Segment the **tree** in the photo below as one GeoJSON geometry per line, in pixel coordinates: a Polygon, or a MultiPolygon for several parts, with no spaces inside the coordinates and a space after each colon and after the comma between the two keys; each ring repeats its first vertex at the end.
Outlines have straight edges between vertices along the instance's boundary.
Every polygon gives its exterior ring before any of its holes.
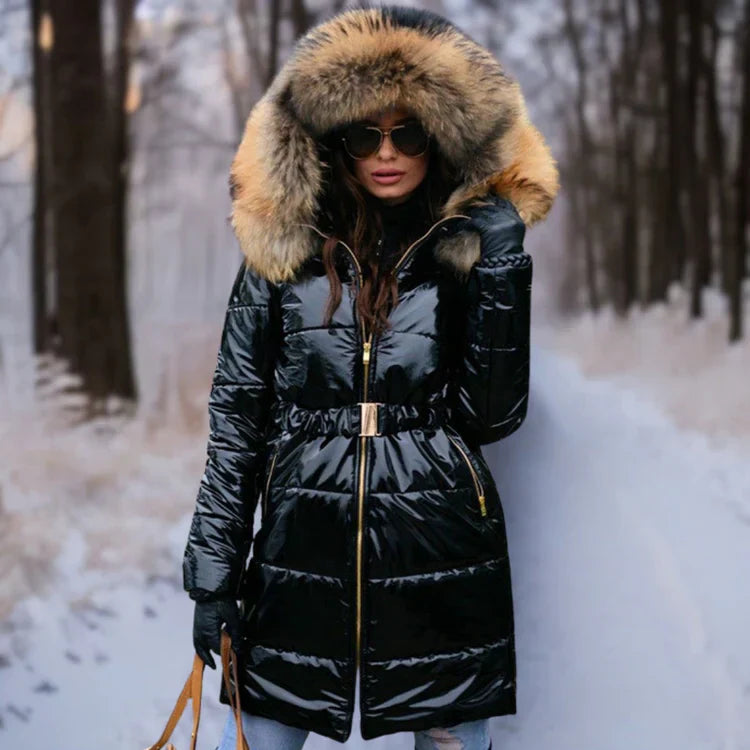
{"type": "Polygon", "coordinates": [[[34,277],[35,345],[38,353],[48,352],[65,361],[71,372],[78,376],[84,405],[79,415],[84,418],[108,411],[110,396],[131,401],[136,398],[126,300],[125,221],[127,142],[126,115],[122,107],[128,63],[128,40],[133,12],[133,0],[116,1],[117,40],[112,80],[107,77],[102,42],[102,8],[100,0],[33,0],[32,19],[35,40],[34,67],[37,157],[35,202],[34,277]],[[47,278],[52,278],[53,298],[48,298],[45,292],[47,278]]]}

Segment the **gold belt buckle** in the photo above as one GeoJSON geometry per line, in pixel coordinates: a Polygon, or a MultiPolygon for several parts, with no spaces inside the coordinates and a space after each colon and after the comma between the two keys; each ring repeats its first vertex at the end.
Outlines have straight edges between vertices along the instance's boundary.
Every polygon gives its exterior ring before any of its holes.
{"type": "Polygon", "coordinates": [[[378,411],[377,407],[384,402],[358,402],[360,406],[360,436],[376,436],[381,434],[378,430],[378,411]]]}

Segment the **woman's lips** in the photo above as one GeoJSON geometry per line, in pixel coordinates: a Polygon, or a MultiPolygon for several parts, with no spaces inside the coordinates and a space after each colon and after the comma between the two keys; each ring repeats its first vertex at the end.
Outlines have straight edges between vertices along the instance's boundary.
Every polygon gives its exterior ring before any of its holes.
{"type": "Polygon", "coordinates": [[[393,184],[400,180],[404,173],[404,172],[393,170],[378,170],[378,171],[371,173],[372,179],[380,184],[393,184]]]}

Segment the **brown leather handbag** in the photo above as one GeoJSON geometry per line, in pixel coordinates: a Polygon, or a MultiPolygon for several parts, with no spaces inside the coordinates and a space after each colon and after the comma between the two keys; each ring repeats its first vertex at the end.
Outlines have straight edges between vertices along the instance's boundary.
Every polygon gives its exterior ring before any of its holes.
{"type": "MultiPolygon", "coordinates": [[[[193,667],[178,698],[175,706],[159,739],[146,750],[161,750],[170,737],[183,713],[189,698],[192,702],[193,726],[191,737],[190,750],[195,750],[196,746],[200,714],[203,677],[205,664],[196,652],[194,658],[193,667]]],[[[239,685],[236,654],[231,645],[231,637],[226,630],[222,628],[221,637],[221,659],[224,684],[235,716],[237,731],[237,739],[236,750],[250,750],[244,735],[239,697],[232,692],[230,682],[230,664],[235,686],[239,685]]],[[[169,743],[164,750],[177,750],[173,744],[169,743]]]]}

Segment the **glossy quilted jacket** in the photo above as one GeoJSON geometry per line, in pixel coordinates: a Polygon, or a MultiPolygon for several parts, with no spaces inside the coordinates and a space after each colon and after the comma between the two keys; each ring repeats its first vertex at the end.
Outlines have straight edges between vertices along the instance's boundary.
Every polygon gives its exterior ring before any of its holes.
{"type": "MultiPolygon", "coordinates": [[[[328,327],[321,323],[330,287],[320,256],[321,234],[311,231],[291,273],[281,273],[290,246],[275,225],[263,250],[245,243],[264,236],[260,228],[243,224],[260,218],[241,214],[242,202],[256,187],[243,179],[242,156],[254,129],[249,125],[233,169],[234,222],[245,256],[230,295],[209,402],[210,430],[207,458],[184,557],[184,585],[194,599],[236,594],[243,606],[241,697],[243,709],[344,742],[351,734],[355,680],[360,679],[361,732],[363,739],[516,712],[516,672],[511,579],[501,498],[479,446],[510,436],[523,422],[528,405],[531,257],[523,248],[526,226],[538,217],[519,191],[473,190],[468,200],[455,204],[401,255],[396,267],[399,302],[390,315],[391,328],[376,337],[364,330],[353,305],[363,274],[353,250],[341,241],[336,248],[336,267],[344,286],[342,302],[328,327]],[[258,502],[262,521],[253,523],[258,502]]],[[[262,99],[249,120],[266,115],[262,99]]]]}

